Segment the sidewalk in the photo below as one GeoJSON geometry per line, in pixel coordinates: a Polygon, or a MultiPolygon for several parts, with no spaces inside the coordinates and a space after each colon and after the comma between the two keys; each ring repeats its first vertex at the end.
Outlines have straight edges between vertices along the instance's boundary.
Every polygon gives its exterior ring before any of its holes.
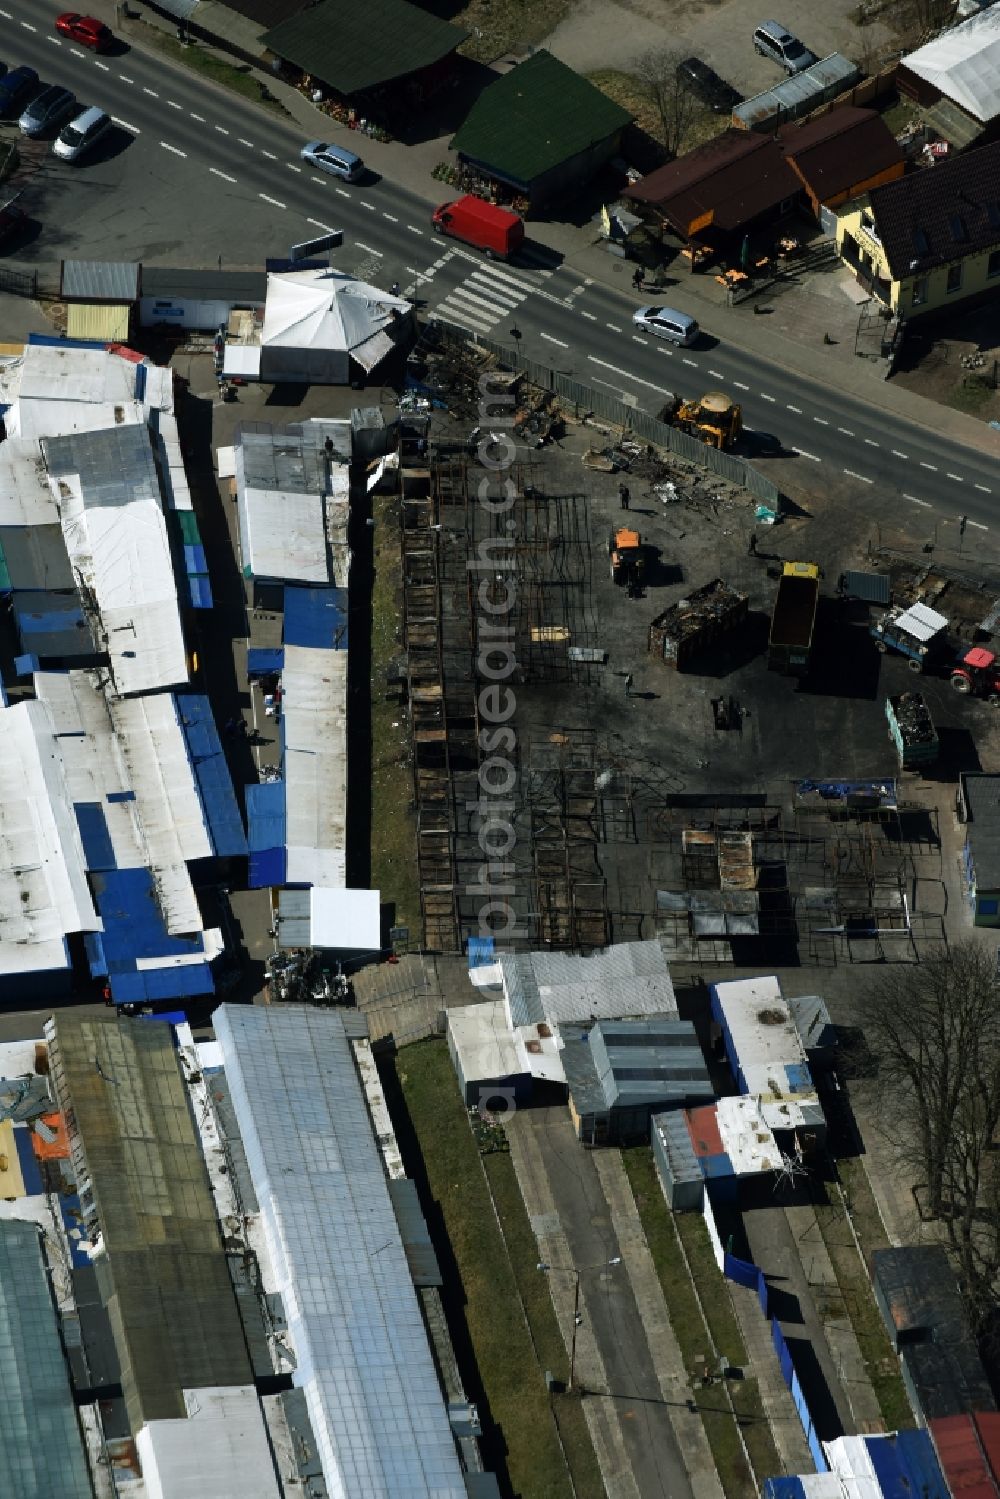
{"type": "MultiPolygon", "coordinates": [[[[883,380],[874,363],[853,353],[853,331],[857,321],[857,304],[838,282],[850,273],[841,268],[811,276],[807,284],[767,289],[757,301],[770,310],[765,317],[753,314],[754,298],[735,308],[727,307],[711,274],[682,272],[670,289],[671,303],[705,321],[708,331],[769,362],[851,396],[870,397],[873,407],[985,453],[1000,455],[1000,435],[987,424],[883,380]],[[824,343],[825,332],[836,338],[833,344],[824,343]]],[[[306,97],[262,68],[249,70],[272,93],[305,139],[326,138],[359,149],[373,171],[431,205],[439,203],[449,190],[433,177],[433,169],[448,156],[449,134],[411,145],[395,141],[384,143],[353,133],[313,106],[306,97]]],[[[562,256],[565,268],[634,300],[630,282],[633,265],[606,252],[593,222],[580,226],[556,221],[530,221],[531,239],[562,256]]],[[[151,12],[143,12],[142,19],[116,22],[116,0],[93,0],[91,12],[115,27],[122,39],[141,48],[147,25],[174,36],[177,25],[151,12]]],[[[223,87],[203,79],[203,87],[228,95],[223,87]]],[[[246,100],[251,108],[267,109],[246,100]]]]}

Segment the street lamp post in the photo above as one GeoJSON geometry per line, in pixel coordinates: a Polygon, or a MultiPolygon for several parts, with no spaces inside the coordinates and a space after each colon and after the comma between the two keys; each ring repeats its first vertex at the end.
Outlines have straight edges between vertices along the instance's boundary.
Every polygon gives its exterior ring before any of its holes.
{"type": "Polygon", "coordinates": [[[569,1376],[567,1389],[572,1392],[575,1388],[575,1366],[578,1329],[583,1317],[580,1312],[581,1276],[586,1271],[600,1270],[619,1265],[623,1258],[619,1255],[607,1260],[583,1267],[565,1267],[553,1266],[546,1262],[538,1262],[537,1268],[540,1272],[570,1274],[575,1277],[574,1290],[573,1324],[571,1338],[569,1376]]]}

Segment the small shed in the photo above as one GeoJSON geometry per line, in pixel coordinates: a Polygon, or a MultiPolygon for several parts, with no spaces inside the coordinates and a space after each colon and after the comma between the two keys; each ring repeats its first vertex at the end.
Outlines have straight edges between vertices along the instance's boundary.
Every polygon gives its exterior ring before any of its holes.
{"type": "Polygon", "coordinates": [[[138,316],[142,327],[167,325],[185,329],[209,331],[228,323],[231,312],[244,309],[262,309],[266,298],[267,276],[263,270],[237,270],[191,269],[143,266],[138,316]]]}
{"type": "Polygon", "coordinates": [[[578,1138],[590,1145],[649,1139],[651,1115],[671,1106],[681,1108],[715,1098],[715,1092],[693,1025],[671,1014],[638,1020],[599,1021],[590,1028],[562,1027],[563,1057],[571,1115],[578,1138]]]}
{"type": "Polygon", "coordinates": [[[447,1039],[449,1052],[466,1106],[503,1109],[528,1098],[533,1080],[526,1059],[520,1051],[506,1015],[505,1003],[502,999],[452,1008],[447,1010],[447,1039]]]}
{"type": "Polygon", "coordinates": [[[141,276],[140,263],[100,261],[63,260],[60,272],[60,300],[67,304],[67,336],[74,339],[90,340],[101,343],[127,343],[132,323],[133,312],[139,301],[141,276]]]}
{"type": "Polygon", "coordinates": [[[785,122],[810,114],[824,104],[847,92],[863,77],[861,69],[843,55],[833,53],[801,72],[788,77],[770,89],[736,106],[733,112],[733,121],[738,128],[769,133],[785,122]]]}
{"type": "Polygon", "coordinates": [[[633,116],[586,79],[542,48],[484,89],[450,144],[462,163],[537,205],[570,191],[594,176],[619,150],[624,129],[633,116]]]}
{"type": "Polygon", "coordinates": [[[966,829],[962,860],[968,900],[974,924],[978,926],[1000,927],[1000,775],[985,773],[961,773],[958,794],[959,817],[966,829]]]}
{"type": "Polygon", "coordinates": [[[674,1110],[653,1115],[650,1122],[652,1151],[661,1186],[668,1205],[673,1211],[701,1210],[704,1194],[704,1176],[696,1156],[685,1114],[680,1111],[674,1110]]]}
{"type": "Polygon", "coordinates": [[[874,1295],[894,1347],[901,1358],[903,1380],[915,1414],[921,1423],[970,1411],[995,1411],[995,1401],[964,1306],[959,1285],[943,1245],[922,1245],[909,1247],[878,1249],[871,1254],[874,1295]]]}

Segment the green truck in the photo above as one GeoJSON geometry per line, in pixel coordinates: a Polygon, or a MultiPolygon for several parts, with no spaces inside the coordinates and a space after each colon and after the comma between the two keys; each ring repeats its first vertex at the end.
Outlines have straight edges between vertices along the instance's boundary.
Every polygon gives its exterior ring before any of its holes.
{"type": "Polygon", "coordinates": [[[901,769],[919,769],[934,764],[939,756],[939,741],[933,721],[925,700],[920,692],[906,692],[886,699],[885,709],[890,739],[895,745],[901,769]]]}

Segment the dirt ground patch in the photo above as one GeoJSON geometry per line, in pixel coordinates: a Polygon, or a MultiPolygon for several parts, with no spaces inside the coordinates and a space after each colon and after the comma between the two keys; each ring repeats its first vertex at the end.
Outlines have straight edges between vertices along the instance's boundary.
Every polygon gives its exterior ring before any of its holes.
{"type": "MultiPolygon", "coordinates": [[[[754,53],[751,33],[764,14],[758,0],[581,0],[565,10],[563,18],[544,38],[544,45],[569,65],[586,74],[603,68],[630,72],[637,55],[665,46],[702,57],[747,97],[779,83],[784,75],[778,66],[754,53]]],[[[853,18],[855,0],[828,0],[821,8],[807,0],[783,0],[779,19],[821,58],[837,51],[857,60],[876,58],[891,42],[891,33],[880,20],[859,29],[853,18]]]]}
{"type": "Polygon", "coordinates": [[[484,63],[491,63],[507,54],[520,54],[537,45],[564,20],[572,6],[572,0],[468,0],[467,4],[456,10],[430,6],[458,26],[470,31],[471,35],[459,50],[461,54],[484,63]]]}
{"type": "Polygon", "coordinates": [[[987,421],[1000,421],[1000,307],[974,309],[962,316],[930,322],[925,327],[918,321],[908,334],[893,381],[918,394],[987,421]]]}

